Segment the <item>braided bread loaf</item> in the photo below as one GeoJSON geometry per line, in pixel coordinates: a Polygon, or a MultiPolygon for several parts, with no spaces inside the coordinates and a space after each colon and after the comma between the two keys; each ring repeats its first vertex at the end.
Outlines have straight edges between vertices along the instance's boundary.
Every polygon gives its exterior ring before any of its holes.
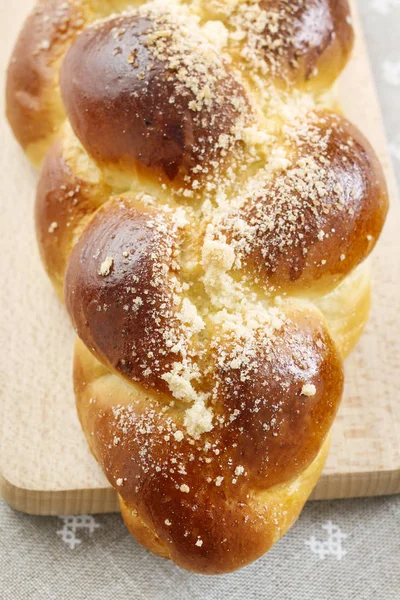
{"type": "Polygon", "coordinates": [[[342,361],[357,341],[369,313],[369,273],[363,262],[379,237],[387,211],[387,194],[382,171],[371,147],[358,130],[339,114],[331,87],[349,57],[353,37],[347,0],[125,0],[42,0],[25,24],[10,62],[7,93],[8,117],[17,138],[33,162],[41,166],[36,205],[37,232],[43,262],[58,293],[63,296],[79,337],[75,353],[74,380],[79,416],[91,450],[118,493],[125,524],[143,546],[189,570],[210,574],[233,571],[265,553],[291,527],[317,480],[327,455],[328,435],[342,395],[343,380],[342,361]]]}

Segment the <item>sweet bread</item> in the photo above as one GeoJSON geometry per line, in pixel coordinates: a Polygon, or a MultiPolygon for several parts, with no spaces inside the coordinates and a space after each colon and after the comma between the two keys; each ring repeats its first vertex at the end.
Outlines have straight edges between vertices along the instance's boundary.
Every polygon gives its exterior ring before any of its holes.
{"type": "Polygon", "coordinates": [[[90,448],[119,495],[122,514],[129,530],[146,548],[193,572],[216,574],[236,570],[264,554],[293,524],[318,478],[328,451],[329,432],[343,392],[343,360],[356,342],[367,319],[369,306],[369,272],[365,261],[379,237],[389,205],[384,176],[372,148],[360,132],[341,115],[331,87],[349,58],[354,38],[347,0],[154,0],[42,0],[28,18],[9,64],[6,113],[16,136],[33,163],[41,167],[35,210],[38,242],[46,270],[68,310],[79,338],[75,350],[74,381],[78,412],[90,448]]]}

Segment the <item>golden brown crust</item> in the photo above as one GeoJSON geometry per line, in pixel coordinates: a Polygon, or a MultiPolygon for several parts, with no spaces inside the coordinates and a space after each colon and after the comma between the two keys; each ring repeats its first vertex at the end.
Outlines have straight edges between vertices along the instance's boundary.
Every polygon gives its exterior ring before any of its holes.
{"type": "Polygon", "coordinates": [[[189,174],[199,163],[209,167],[213,161],[221,161],[223,148],[217,145],[220,136],[229,134],[233,126],[248,109],[244,91],[230,74],[212,46],[201,37],[187,41],[188,30],[178,22],[169,23],[168,17],[149,14],[124,16],[105,21],[86,30],[72,46],[65,58],[61,71],[61,90],[67,113],[76,134],[89,153],[98,161],[130,167],[143,166],[162,171],[170,180],[189,174]],[[194,58],[187,51],[197,41],[198,56],[194,58]],[[164,37],[157,34],[161,27],[167,29],[164,37]]]}
{"type": "MultiPolygon", "coordinates": [[[[6,114],[15,136],[33,163],[39,166],[65,119],[65,110],[61,98],[58,79],[61,61],[71,43],[85,26],[104,13],[103,3],[96,0],[37,0],[37,4],[25,22],[16,43],[8,66],[6,90],[6,114]]],[[[114,0],[115,7],[122,10],[130,4],[130,0],[114,0]]]]}
{"type": "MultiPolygon", "coordinates": [[[[295,11],[294,41],[290,62],[297,81],[300,74],[306,88],[317,89],[326,88],[334,82],[346,64],[353,46],[353,30],[351,25],[350,12],[347,0],[313,0],[302,4],[295,11]]],[[[264,4],[268,4],[268,0],[264,0],[264,4]]]]}
{"type": "Polygon", "coordinates": [[[38,163],[42,158],[45,151],[35,148],[43,143],[45,147],[49,146],[65,117],[65,113],[58,90],[58,67],[68,45],[83,27],[85,20],[79,2],[66,2],[62,0],[41,0],[28,18],[21,32],[13,52],[8,68],[6,93],[7,117],[16,137],[25,150],[30,154],[33,161],[38,163]]]}
{"type": "Polygon", "coordinates": [[[82,230],[90,217],[102,203],[108,200],[110,193],[110,188],[103,182],[98,181],[95,183],[86,181],[73,172],[64,155],[64,150],[60,141],[56,141],[47,154],[42,166],[38,184],[35,208],[35,217],[37,238],[42,259],[48,274],[61,297],[63,297],[64,277],[70,254],[82,230]]]}
{"type": "MultiPolygon", "coordinates": [[[[277,438],[270,433],[270,448],[250,445],[246,437],[224,438],[224,426],[193,444],[188,439],[176,441],[171,431],[171,424],[178,422],[173,408],[165,412],[154,397],[124,384],[121,379],[107,375],[107,370],[93,365],[96,361],[79,341],[75,356],[75,380],[78,409],[82,423],[97,458],[120,495],[124,518],[132,533],[139,534],[139,541],[160,555],[168,556],[184,568],[207,574],[230,572],[261,556],[291,524],[312,488],[322,467],[324,448],[318,457],[319,448],[305,462],[305,467],[298,465],[298,471],[279,485],[258,486],[257,473],[261,460],[282,461],[285,456],[272,450],[281,434],[290,427],[287,417],[276,425],[277,438]],[[256,456],[257,449],[263,456],[256,456]]],[[[331,363],[320,381],[321,387],[336,375],[331,363]]],[[[303,423],[314,418],[321,422],[320,416],[312,411],[303,423]]],[[[322,392],[326,400],[332,396],[330,385],[322,392]]],[[[237,432],[245,425],[239,419],[234,421],[237,432]]],[[[296,395],[292,400],[303,409],[304,403],[296,395]]],[[[312,404],[319,405],[324,402],[320,395],[312,404]]],[[[260,419],[246,410],[244,417],[260,419]]],[[[328,410],[327,429],[332,416],[328,410]]],[[[326,353],[324,360],[332,358],[326,353]]],[[[258,442],[264,444],[260,435],[258,442]]]]}
{"type": "MultiPolygon", "coordinates": [[[[185,569],[207,575],[229,573],[247,565],[267,552],[279,538],[287,532],[296,520],[321,473],[328,453],[329,446],[328,439],[323,445],[319,454],[310,466],[295,480],[284,486],[277,486],[241,505],[232,504],[220,513],[217,526],[211,529],[206,541],[210,542],[206,548],[203,538],[192,536],[186,545],[176,550],[167,537],[164,544],[143,522],[139,516],[120,499],[121,510],[126,526],[139,542],[149,550],[164,558],[169,558],[185,569]],[[220,521],[222,524],[222,531],[230,534],[230,543],[218,534],[220,521]],[[253,508],[253,514],[260,514],[260,521],[250,520],[249,514],[253,508]],[[196,545],[201,541],[201,546],[196,545]]],[[[207,522],[212,513],[209,509],[206,516],[207,522]]]]}
{"type": "Polygon", "coordinates": [[[352,32],[346,0],[211,0],[138,2],[123,13],[130,1],[49,0],[41,2],[23,29],[8,75],[8,116],[16,135],[32,159],[39,162],[57,132],[57,137],[42,166],[36,202],[36,225],[43,262],[58,292],[65,282],[65,302],[80,339],[75,350],[74,381],[78,413],[90,448],[119,494],[122,514],[129,529],[145,547],[187,569],[206,574],[231,572],[264,554],[293,523],[316,482],[326,456],[329,432],[341,398],[343,383],[342,359],[350,351],[365,324],[369,305],[369,276],[361,263],[371,251],[381,231],[387,211],[387,193],[382,170],[369,144],[351,124],[332,112],[325,93],[346,62],[352,45],[352,32]],[[61,70],[62,103],[57,77],[61,70]]]}
{"type": "Polygon", "coordinates": [[[119,497],[120,508],[122,516],[127,527],[130,532],[140,544],[155,554],[163,558],[170,558],[170,554],[167,548],[153,531],[148,527],[145,524],[139,516],[137,512],[125,504],[120,495],[119,497]]]}
{"type": "Polygon", "coordinates": [[[329,325],[329,331],[343,359],[347,357],[356,345],[369,319],[371,300],[371,286],[370,267],[367,261],[358,267],[347,277],[330,293],[314,300],[316,306],[320,309],[329,325]]]}
{"type": "Polygon", "coordinates": [[[327,112],[308,114],[303,124],[287,129],[282,145],[292,154],[288,167],[280,169],[272,179],[268,172],[263,180],[259,173],[252,187],[252,195],[237,212],[230,214],[222,220],[222,227],[216,227],[216,235],[226,234],[228,240],[235,248],[241,266],[246,272],[251,271],[257,285],[275,286],[276,292],[325,293],[334,287],[370,254],[381,232],[388,209],[388,195],[384,174],[373,150],[363,135],[343,117],[327,112]],[[237,224],[239,219],[244,226],[238,231],[237,224]]]}
{"type": "Polygon", "coordinates": [[[179,326],[173,301],[173,294],[178,288],[171,280],[174,273],[173,257],[176,235],[173,225],[166,216],[137,202],[125,200],[115,200],[99,211],[84,232],[74,249],[68,267],[65,284],[65,302],[79,336],[101,360],[124,376],[164,392],[168,390],[166,383],[160,376],[177,357],[163,339],[168,331],[171,340],[179,326]],[[109,265],[109,272],[102,270],[102,265],[109,265]],[[151,373],[144,375],[151,365],[151,373]],[[151,360],[146,357],[152,351],[151,360]]]}
{"type": "Polygon", "coordinates": [[[342,394],[343,384],[342,365],[337,350],[320,320],[320,316],[304,311],[288,312],[283,326],[270,338],[264,339],[262,330],[257,333],[253,342],[253,348],[247,348],[248,354],[256,357],[248,364],[242,364],[241,368],[232,368],[233,354],[228,351],[223,359],[215,357],[218,367],[215,390],[215,412],[229,423],[225,434],[219,434],[223,448],[235,448],[233,463],[241,460],[246,469],[251,469],[251,487],[264,489],[298,476],[316,456],[330,428],[342,394]],[[308,387],[313,390],[311,396],[305,395],[308,387]]]}
{"type": "Polygon", "coordinates": [[[353,34],[349,8],[347,0],[271,0],[242,1],[226,3],[215,0],[204,0],[205,10],[215,10],[215,18],[221,19],[230,30],[229,42],[231,51],[243,62],[240,67],[250,78],[256,75],[275,79],[277,85],[303,88],[315,91],[329,87],[337,77],[347,62],[353,45],[353,34]]]}

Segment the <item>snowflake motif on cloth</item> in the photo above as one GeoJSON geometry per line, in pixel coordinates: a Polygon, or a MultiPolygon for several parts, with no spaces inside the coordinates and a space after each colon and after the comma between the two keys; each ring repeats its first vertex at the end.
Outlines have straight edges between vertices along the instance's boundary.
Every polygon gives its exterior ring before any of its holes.
{"type": "Polygon", "coordinates": [[[86,531],[90,535],[102,525],[96,522],[93,516],[89,515],[80,515],[78,516],[62,516],[58,517],[64,522],[62,529],[58,530],[57,533],[65,544],[71,549],[75,549],[79,544],[80,546],[82,540],[77,537],[77,530],[81,529],[86,531]]]}
{"type": "Polygon", "coordinates": [[[339,526],[332,523],[333,522],[329,520],[320,527],[327,532],[327,539],[323,541],[319,540],[315,536],[311,536],[308,540],[305,541],[305,545],[309,547],[313,553],[317,555],[322,561],[329,556],[335,557],[337,560],[341,560],[348,553],[342,546],[342,540],[346,539],[348,536],[342,532],[339,526]]]}

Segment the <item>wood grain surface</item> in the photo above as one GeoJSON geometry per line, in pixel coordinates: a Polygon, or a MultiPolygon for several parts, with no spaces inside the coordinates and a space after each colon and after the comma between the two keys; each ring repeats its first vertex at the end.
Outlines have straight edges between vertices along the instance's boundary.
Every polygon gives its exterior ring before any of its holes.
{"type": "MultiPolygon", "coordinates": [[[[33,209],[36,175],[14,140],[3,117],[1,123],[1,209],[0,252],[2,260],[1,300],[2,312],[0,321],[1,357],[0,490],[6,501],[15,509],[34,514],[100,513],[118,510],[116,496],[89,451],[77,419],[72,388],[71,370],[74,335],[63,306],[58,301],[40,263],[34,234],[33,209]]],[[[400,288],[400,209],[395,192],[395,183],[387,153],[381,118],[374,90],[365,47],[356,18],[359,34],[354,56],[339,84],[341,101],[347,116],[356,123],[369,138],[378,152],[386,170],[391,194],[391,208],[383,236],[372,259],[373,277],[373,301],[371,318],[360,344],[346,362],[346,389],[342,405],[334,427],[331,452],[325,470],[311,498],[318,499],[381,495],[400,492],[400,381],[398,371],[400,352],[400,288]]],[[[24,18],[33,4],[34,0],[14,0],[0,8],[0,58],[3,77],[15,38],[24,18]]],[[[0,112],[5,113],[2,93],[0,112]]]]}

